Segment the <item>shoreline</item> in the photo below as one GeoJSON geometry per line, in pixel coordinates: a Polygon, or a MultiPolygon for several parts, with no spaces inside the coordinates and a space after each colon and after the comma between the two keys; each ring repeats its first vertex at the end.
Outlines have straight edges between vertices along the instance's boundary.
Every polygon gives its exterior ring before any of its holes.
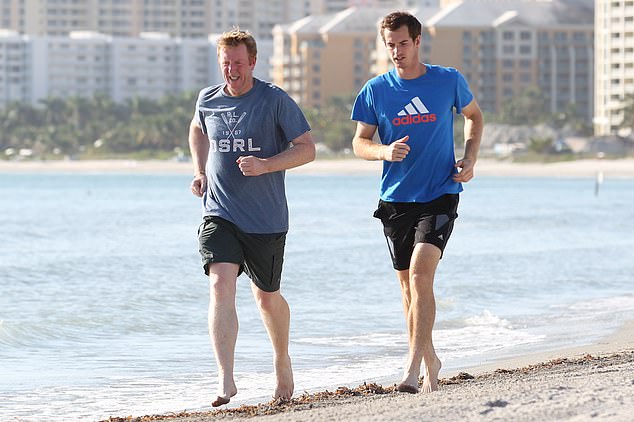
{"type": "Polygon", "coordinates": [[[528,421],[559,420],[588,420],[596,417],[619,421],[629,421],[634,410],[634,321],[627,321],[617,331],[590,345],[583,345],[536,353],[493,361],[443,374],[440,379],[440,390],[431,394],[408,394],[395,392],[393,385],[384,386],[373,383],[364,383],[356,387],[339,387],[335,389],[296,396],[290,403],[266,403],[193,413],[185,412],[161,415],[110,417],[109,422],[137,421],[199,422],[219,420],[242,420],[246,418],[254,422],[314,422],[327,420],[353,422],[390,420],[415,421],[436,419],[451,420],[516,420],[528,421]]]}
{"type": "MultiPolygon", "coordinates": [[[[478,160],[475,171],[476,177],[483,176],[516,177],[585,177],[596,178],[600,172],[607,178],[634,178],[634,158],[627,158],[611,160],[588,159],[550,163],[516,163],[485,158],[478,160]]],[[[90,174],[175,174],[192,175],[192,163],[164,160],[84,160],[70,161],[66,160],[52,161],[0,161],[0,173],[67,173],[90,174]]],[[[289,170],[289,174],[340,175],[381,174],[382,161],[366,161],[355,158],[328,159],[318,157],[314,162],[289,170]]]]}

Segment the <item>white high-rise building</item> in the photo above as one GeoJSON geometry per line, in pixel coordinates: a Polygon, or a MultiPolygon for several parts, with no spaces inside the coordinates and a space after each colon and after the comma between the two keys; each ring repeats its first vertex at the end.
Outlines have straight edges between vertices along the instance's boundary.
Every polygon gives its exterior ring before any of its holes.
{"type": "Polygon", "coordinates": [[[30,70],[29,62],[31,54],[26,41],[26,37],[20,35],[13,31],[3,30],[0,33],[0,103],[5,103],[15,101],[22,101],[30,95],[30,70]]]}
{"type": "Polygon", "coordinates": [[[0,29],[0,62],[0,104],[16,99],[34,103],[49,96],[88,96],[103,92],[118,101],[137,96],[152,97],[199,88],[221,81],[216,60],[215,35],[236,27],[249,31],[255,36],[258,46],[258,59],[254,75],[263,80],[272,80],[270,59],[273,55],[273,26],[293,22],[310,15],[340,12],[354,5],[361,9],[376,7],[395,10],[437,3],[441,0],[162,0],[158,1],[136,0],[0,0],[0,29]]]}
{"type": "Polygon", "coordinates": [[[628,96],[634,95],[634,0],[595,0],[595,92],[594,125],[596,135],[605,135],[618,134],[628,136],[632,130],[620,127],[624,117],[622,109],[628,96]]]}
{"type": "Polygon", "coordinates": [[[137,97],[146,98],[158,98],[166,95],[198,90],[207,85],[221,82],[217,60],[215,38],[203,39],[174,39],[164,34],[146,33],[139,37],[116,37],[90,32],[74,32],[67,36],[23,36],[7,31],[0,34],[0,105],[12,101],[22,101],[34,104],[49,97],[90,97],[102,93],[118,102],[137,97]]]}

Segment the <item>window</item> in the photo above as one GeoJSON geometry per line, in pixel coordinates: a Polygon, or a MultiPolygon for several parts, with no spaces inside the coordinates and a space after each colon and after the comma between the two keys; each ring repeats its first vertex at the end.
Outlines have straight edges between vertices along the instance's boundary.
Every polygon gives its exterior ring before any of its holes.
{"type": "Polygon", "coordinates": [[[567,34],[564,32],[556,32],[555,35],[555,40],[558,41],[566,41],[567,39],[567,34]]]}

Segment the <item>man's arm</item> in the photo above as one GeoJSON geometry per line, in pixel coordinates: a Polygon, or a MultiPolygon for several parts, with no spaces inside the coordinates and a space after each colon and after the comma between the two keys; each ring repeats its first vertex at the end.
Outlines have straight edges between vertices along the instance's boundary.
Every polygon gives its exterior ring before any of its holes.
{"type": "Polygon", "coordinates": [[[311,133],[308,131],[291,141],[293,146],[272,157],[266,158],[260,158],[253,156],[240,156],[237,161],[238,166],[245,176],[257,176],[262,174],[275,172],[289,169],[303,165],[314,160],[316,153],[314,144],[311,133]]]}
{"type": "Polygon", "coordinates": [[[188,141],[194,169],[194,178],[191,183],[191,189],[193,194],[197,196],[202,197],[207,187],[207,178],[205,173],[206,163],[208,158],[209,148],[209,141],[207,137],[203,132],[195,116],[190,124],[188,141]]]}
{"type": "Polygon", "coordinates": [[[461,169],[459,173],[454,176],[454,181],[459,182],[467,182],[474,177],[474,167],[477,160],[483,129],[483,115],[477,103],[474,98],[467,106],[463,108],[462,113],[465,119],[464,129],[465,143],[465,149],[463,158],[457,162],[455,166],[461,169]]]}
{"type": "Polygon", "coordinates": [[[410,136],[406,136],[395,141],[388,145],[379,144],[372,141],[377,127],[363,122],[358,121],[356,131],[352,141],[353,149],[355,155],[360,158],[373,161],[382,160],[394,162],[401,161],[406,157],[409,152],[410,148],[406,143],[410,136]]]}

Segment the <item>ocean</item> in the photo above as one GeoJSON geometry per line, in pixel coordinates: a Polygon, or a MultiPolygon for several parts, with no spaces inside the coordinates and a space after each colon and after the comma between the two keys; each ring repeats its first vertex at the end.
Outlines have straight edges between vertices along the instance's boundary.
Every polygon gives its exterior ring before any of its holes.
{"type": "MultiPolygon", "coordinates": [[[[189,192],[189,175],[2,173],[0,179],[0,421],[102,420],[111,417],[209,409],[216,390],[216,369],[207,331],[208,282],[202,273],[195,234],[200,223],[200,201],[189,192]]],[[[454,231],[438,269],[435,285],[438,310],[433,339],[445,371],[535,351],[588,344],[615,330],[625,320],[634,319],[634,179],[606,179],[596,196],[594,178],[526,178],[480,177],[465,185],[454,231]]],[[[292,229],[288,234],[282,289],[292,311],[290,352],[294,365],[296,394],[359,384],[364,381],[399,382],[408,349],[399,288],[391,266],[380,223],[371,216],[378,201],[378,175],[311,175],[287,173],[287,187],[292,229]]],[[[243,276],[238,279],[237,303],[240,327],[236,353],[236,380],[239,392],[230,405],[268,401],[274,385],[271,348],[249,289],[249,280],[243,276]]]]}

